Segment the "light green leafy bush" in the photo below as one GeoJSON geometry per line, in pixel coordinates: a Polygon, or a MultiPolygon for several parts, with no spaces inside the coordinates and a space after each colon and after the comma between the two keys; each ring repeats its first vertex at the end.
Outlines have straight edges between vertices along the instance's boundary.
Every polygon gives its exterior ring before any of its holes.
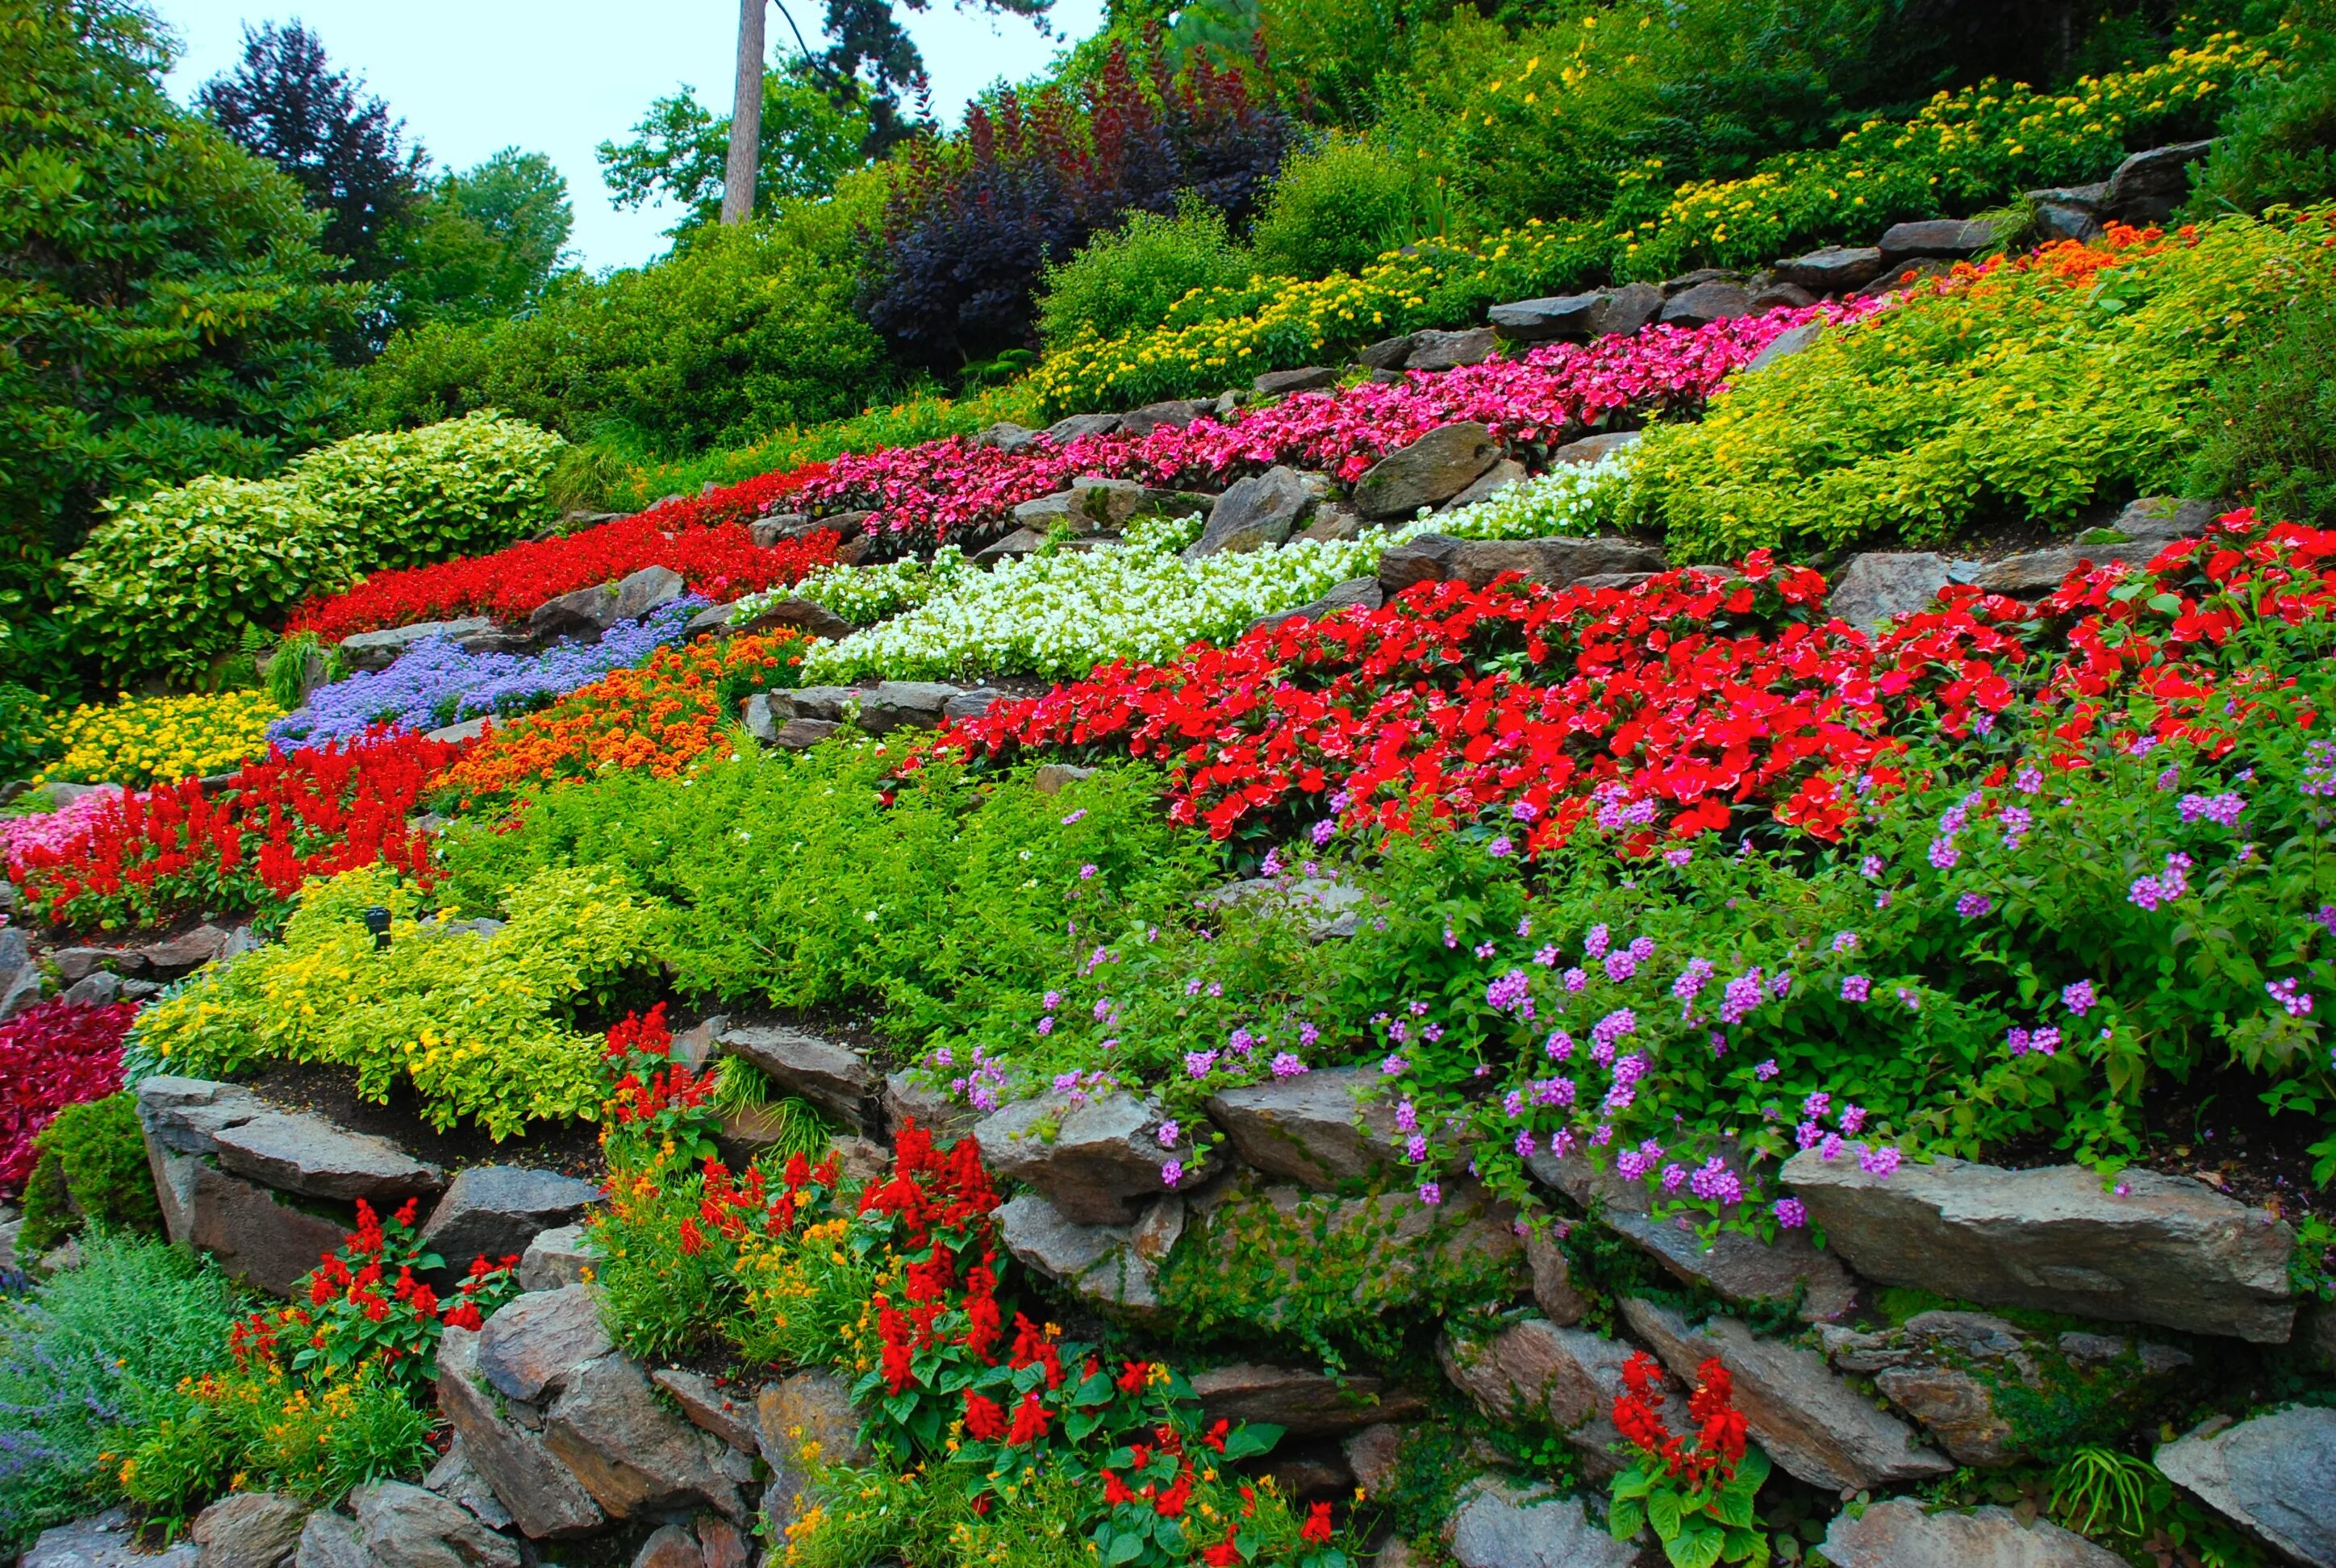
{"type": "Polygon", "coordinates": [[[441,1130],[471,1118],[499,1140],[536,1121],[594,1118],[602,1093],[599,1041],[566,1020],[568,1011],[589,1000],[607,1001],[623,975],[642,960],[656,912],[616,874],[567,864],[491,892],[509,922],[491,935],[425,926],[416,919],[433,906],[391,871],[375,866],[307,883],[281,941],[203,973],[141,1015],[130,1040],[138,1057],[168,1071],[218,1077],[265,1060],[327,1063],[355,1068],[360,1096],[384,1101],[402,1080],[419,1096],[424,1118],[441,1130]],[[392,911],[391,945],[378,950],[363,918],[371,905],[392,911]]]}
{"type": "Polygon", "coordinates": [[[1284,162],[1251,234],[1258,269],[1264,272],[1308,278],[1361,269],[1386,252],[1432,231],[1432,180],[1419,162],[1380,140],[1337,135],[1284,162]]]}
{"type": "Polygon", "coordinates": [[[1188,199],[1173,217],[1136,211],[1122,228],[1096,236],[1065,263],[1046,268],[1038,312],[1041,336],[1049,344],[1067,342],[1085,332],[1105,337],[1158,324],[1173,303],[1193,289],[1237,283],[1249,277],[1250,263],[1231,240],[1222,211],[1188,199]]]}
{"type": "Polygon", "coordinates": [[[551,517],[546,482],[564,443],[560,437],[526,423],[485,410],[411,432],[358,435],[314,451],[293,463],[284,476],[331,515],[358,571],[408,567],[497,549],[551,517]]]}
{"type": "Polygon", "coordinates": [[[153,672],[184,678],[198,676],[215,657],[237,650],[246,627],[277,621],[309,592],[345,587],[355,576],[351,543],[326,510],[291,482],[238,480],[214,475],[200,478],[122,508],[100,525],[62,569],[77,597],[73,608],[81,648],[112,677],[153,672]]]}
{"type": "Polygon", "coordinates": [[[2326,226],[2320,219],[2277,226],[2231,219],[2185,240],[2052,250],[1825,336],[1807,350],[1737,381],[1697,425],[1658,427],[1641,443],[1630,511],[1666,531],[1676,556],[1728,560],[1755,546],[1835,547],[1880,536],[1930,542],[2000,515],[2067,524],[2088,503],[2177,488],[2198,444],[2193,410],[2210,381],[2251,336],[2246,325],[2301,287],[2326,226]]]}
{"type": "Polygon", "coordinates": [[[2263,515],[2324,526],[2336,522],[2336,305],[2324,293],[2307,290],[2282,309],[2266,313],[2257,323],[2261,333],[2224,365],[2209,389],[2198,422],[2205,440],[2186,493],[2223,497],[2254,506],[2263,515]]]}

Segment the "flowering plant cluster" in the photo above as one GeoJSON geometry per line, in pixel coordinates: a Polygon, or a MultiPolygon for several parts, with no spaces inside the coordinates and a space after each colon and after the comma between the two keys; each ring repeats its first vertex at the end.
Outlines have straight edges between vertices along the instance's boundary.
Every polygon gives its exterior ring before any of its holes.
{"type": "Polygon", "coordinates": [[[1690,1435],[1674,1435],[1662,1414],[1667,1399],[1660,1366],[1643,1352],[1634,1352],[1622,1368],[1626,1391],[1613,1403],[1612,1420],[1637,1454],[1611,1483],[1611,1532],[1616,1541],[1629,1540],[1650,1524],[1675,1568],[1709,1568],[1717,1563],[1767,1562],[1768,1548],[1756,1514],[1755,1496],[1771,1471],[1766,1454],[1747,1444],[1746,1416],[1734,1404],[1733,1375],[1717,1357],[1702,1362],[1688,1407],[1697,1429],[1690,1435]]]}
{"type": "Polygon", "coordinates": [[[692,594],[638,619],[612,626],[593,644],[565,642],[537,655],[467,651],[447,638],[432,637],[414,644],[384,671],[361,671],[316,690],[304,707],[270,724],[268,736],[288,749],[364,735],[378,726],[422,733],[484,714],[505,716],[529,712],[614,671],[638,667],[659,648],[680,639],[706,601],[692,594]]]}
{"type": "Polygon", "coordinates": [[[807,638],[793,632],[662,647],[638,668],[618,670],[574,690],[546,709],[490,731],[432,782],[434,789],[457,793],[464,807],[482,799],[528,792],[558,781],[591,778],[617,769],[644,769],[659,777],[678,774],[715,749],[735,716],[737,700],[750,692],[794,686],[807,638]]]}
{"type": "Polygon", "coordinates": [[[413,885],[377,865],[306,883],[281,940],[205,969],[141,1016],[132,1047],[161,1071],[220,1077],[255,1061],[318,1062],[355,1068],[359,1096],[382,1102],[401,1084],[417,1095],[423,1117],[440,1130],[471,1118],[499,1141],[534,1121],[588,1119],[598,1113],[603,1085],[601,1041],[568,1023],[565,1014],[588,998],[605,998],[616,980],[642,960],[655,911],[611,875],[568,866],[540,873],[505,894],[506,924],[490,935],[429,919],[413,885]],[[388,947],[377,947],[365,913],[376,906],[392,911],[388,947]]]}
{"type": "Polygon", "coordinates": [[[229,1344],[238,1364],[245,1370],[288,1358],[289,1368],[316,1382],[353,1378],[368,1364],[410,1394],[424,1395],[434,1378],[435,1347],[446,1328],[477,1329],[516,1290],[517,1256],[473,1259],[451,1293],[443,1297],[418,1276],[445,1269],[447,1262],[423,1242],[415,1225],[418,1200],[410,1199],[384,1221],[365,1199],[357,1202],[357,1227],[338,1252],[326,1257],[295,1287],[287,1306],[251,1314],[235,1324],[229,1344]]]}
{"type": "Polygon", "coordinates": [[[108,929],[151,923],[185,911],[265,911],[290,898],[306,879],[381,862],[427,879],[431,863],[430,840],[407,823],[430,777],[458,755],[460,748],[418,735],[371,735],[244,765],[214,794],[190,778],[138,794],[109,796],[83,814],[72,832],[8,847],[8,869],[34,914],[54,925],[108,929]]]}
{"type": "Polygon", "coordinates": [[[715,1153],[713,1133],[720,1121],[711,1103],[716,1077],[711,1066],[699,1071],[672,1058],[672,1037],[661,1001],[645,1014],[631,1012],[608,1031],[603,1055],[608,1076],[602,1141],[613,1166],[638,1167],[651,1153],[672,1147],[682,1160],[711,1162],[715,1153]]]}
{"type": "Polygon", "coordinates": [[[111,1096],[122,1086],[122,1044],[137,1008],[131,1002],[94,1008],[58,998],[37,1004],[0,1023],[0,1195],[21,1193],[35,1162],[34,1139],[64,1107],[111,1096]]]}
{"type": "Polygon", "coordinates": [[[314,630],[328,643],[361,631],[480,614],[506,622],[523,622],[538,606],[566,592],[618,579],[647,566],[664,566],[680,573],[693,590],[715,602],[789,582],[832,559],[837,538],[827,531],[767,547],[754,546],[746,527],[750,520],[820,476],[822,465],[813,464],[788,473],[758,476],[706,496],[669,502],[635,515],[563,536],[511,546],[492,554],[371,575],[345,592],[308,599],[292,613],[287,630],[314,630]]]}
{"type": "Polygon", "coordinates": [[[1610,513],[1630,467],[1627,450],[1589,465],[1568,465],[1465,508],[1346,541],[1296,540],[1279,547],[1186,559],[1180,552],[1198,533],[1197,519],[1136,522],[1119,544],[1004,561],[988,573],[942,570],[940,561],[959,559],[951,546],[937,555],[927,598],[888,623],[813,648],[804,659],[807,682],[1028,674],[1076,679],[1101,664],[1171,658],[1192,643],[1232,641],[1259,616],[1304,604],[1344,580],[1372,575],[1384,550],[1426,532],[1472,539],[1594,532],[1601,512],[1610,513]]]}
{"type": "Polygon", "coordinates": [[[117,785],[100,785],[80,794],[57,810],[15,816],[0,816],[0,863],[30,855],[34,850],[55,851],[69,845],[90,826],[108,801],[125,793],[117,785]]]}
{"type": "Polygon", "coordinates": [[[267,752],[269,725],[282,710],[263,692],[230,692],[136,698],[125,694],[116,705],[81,705],[57,722],[55,739],[64,754],[43,769],[36,781],[113,782],[133,788],[220,772],[267,752]]]}

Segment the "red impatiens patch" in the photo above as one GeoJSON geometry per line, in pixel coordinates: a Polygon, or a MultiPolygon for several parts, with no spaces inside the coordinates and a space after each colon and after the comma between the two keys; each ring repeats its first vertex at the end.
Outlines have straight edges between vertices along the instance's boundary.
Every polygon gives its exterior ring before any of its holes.
{"type": "Polygon", "coordinates": [[[523,621],[537,606],[563,593],[618,579],[647,566],[664,566],[679,573],[693,590],[720,603],[793,581],[833,560],[838,537],[824,531],[804,539],[761,548],[753,542],[746,525],[770,504],[820,477],[823,465],[814,464],[788,473],[764,475],[700,497],[670,502],[635,515],[567,536],[513,546],[491,555],[372,575],[344,594],[310,599],[293,614],[288,630],[312,629],[328,642],[365,630],[480,614],[507,622],[523,621]]]}
{"type": "Polygon", "coordinates": [[[34,1006],[0,1025],[0,1197],[20,1193],[34,1163],[34,1139],[63,1108],[114,1094],[122,1086],[122,1043],[137,1009],[129,1001],[94,1008],[58,998],[34,1006]]]}
{"type": "Polygon", "coordinates": [[[34,915],[54,925],[80,927],[146,925],[197,909],[220,912],[255,909],[289,898],[306,878],[383,862],[426,880],[432,870],[430,835],[407,824],[429,778],[458,756],[462,747],[419,735],[377,732],[352,741],[245,764],[215,794],[192,779],[112,801],[63,843],[31,848],[11,859],[8,869],[34,915]]]}

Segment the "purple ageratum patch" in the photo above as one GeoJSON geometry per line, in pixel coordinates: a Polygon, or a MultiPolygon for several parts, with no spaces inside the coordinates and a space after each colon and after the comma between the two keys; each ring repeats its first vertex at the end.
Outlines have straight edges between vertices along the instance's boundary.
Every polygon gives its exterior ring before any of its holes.
{"type": "Polygon", "coordinates": [[[645,618],[610,627],[597,644],[564,643],[533,655],[467,652],[447,639],[431,637],[414,644],[384,671],[359,673],[313,692],[306,707],[270,725],[269,738],[294,751],[361,735],[379,723],[418,733],[475,716],[518,715],[540,707],[608,674],[644,664],[659,648],[679,640],[707,601],[691,594],[660,608],[645,618]]]}

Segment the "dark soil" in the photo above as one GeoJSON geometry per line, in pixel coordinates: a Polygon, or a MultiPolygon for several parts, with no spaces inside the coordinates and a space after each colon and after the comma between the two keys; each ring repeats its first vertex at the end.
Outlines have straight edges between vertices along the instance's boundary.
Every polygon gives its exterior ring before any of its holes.
{"type": "Polygon", "coordinates": [[[460,1122],[443,1133],[433,1130],[422,1115],[419,1099],[406,1081],[393,1085],[386,1104],[359,1098],[355,1068],[280,1062],[247,1082],[261,1099],[286,1109],[311,1111],[351,1130],[386,1137],[414,1154],[453,1171],[478,1164],[510,1164],[545,1169],[597,1182],[604,1173],[596,1123],[536,1124],[526,1132],[497,1143],[472,1122],[460,1122]]]}

